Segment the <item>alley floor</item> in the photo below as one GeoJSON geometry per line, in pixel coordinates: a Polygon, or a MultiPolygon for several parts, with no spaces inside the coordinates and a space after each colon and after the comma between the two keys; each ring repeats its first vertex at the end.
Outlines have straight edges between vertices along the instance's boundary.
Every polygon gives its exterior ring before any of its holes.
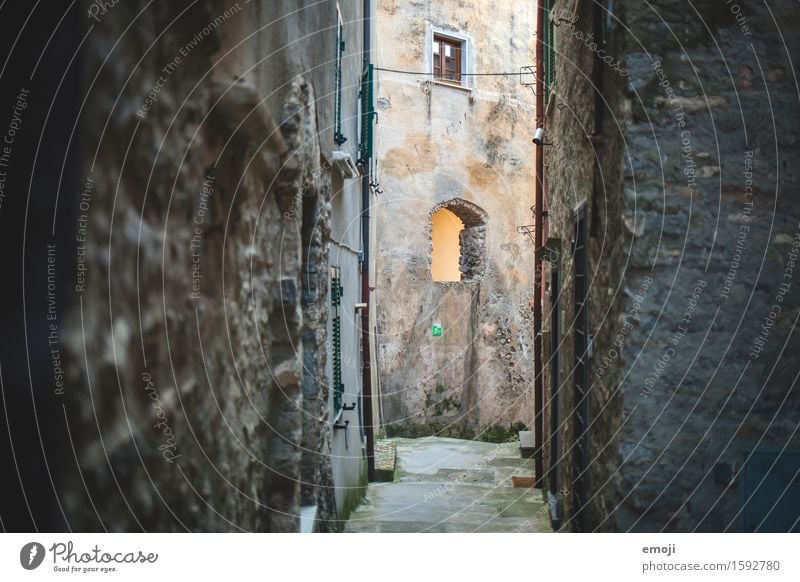
{"type": "Polygon", "coordinates": [[[540,490],[512,487],[511,476],[533,476],[532,461],[520,458],[518,443],[497,444],[438,437],[426,437],[418,439],[395,439],[397,446],[397,465],[394,482],[369,484],[364,502],[350,515],[345,531],[350,532],[551,532],[547,511],[540,490]]]}

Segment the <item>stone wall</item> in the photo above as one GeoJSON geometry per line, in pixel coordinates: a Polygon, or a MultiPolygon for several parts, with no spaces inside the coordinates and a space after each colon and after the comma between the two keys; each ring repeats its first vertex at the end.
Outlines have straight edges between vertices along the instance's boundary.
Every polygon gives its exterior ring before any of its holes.
{"type": "MultiPolygon", "coordinates": [[[[566,20],[557,30],[556,95],[548,107],[549,138],[555,145],[546,153],[551,235],[570,241],[573,204],[585,197],[590,211],[590,331],[594,336],[591,364],[589,499],[583,522],[566,500],[567,527],[591,530],[676,531],[735,531],[741,527],[742,469],[753,450],[797,448],[796,339],[792,334],[800,302],[792,272],[793,245],[800,229],[795,177],[800,169],[796,86],[789,56],[798,52],[797,11],[788,5],[765,6],[755,2],[616,2],[601,9],[607,45],[592,44],[592,8],[558,0],[555,10],[566,20]],[[602,86],[605,116],[602,132],[592,131],[594,59],[598,45],[607,51],[602,86]],[[595,174],[593,190],[579,178],[595,174]]],[[[567,488],[574,481],[572,401],[570,310],[568,306],[561,383],[565,462],[561,468],[567,488]]],[[[570,287],[564,274],[562,302],[569,305],[570,287]]],[[[561,265],[566,274],[571,267],[568,251],[561,265]]]]}
{"type": "MultiPolygon", "coordinates": [[[[619,307],[616,301],[621,291],[619,274],[624,268],[624,247],[620,244],[622,203],[618,194],[621,190],[621,138],[618,123],[613,114],[618,112],[622,80],[607,72],[603,80],[605,102],[601,110],[612,112],[601,119],[597,114],[592,72],[596,57],[576,38],[593,34],[593,10],[590,2],[558,2],[553,10],[562,20],[556,30],[556,52],[555,83],[546,102],[545,120],[546,134],[545,144],[545,199],[548,213],[545,225],[548,237],[560,239],[560,256],[555,265],[559,270],[561,287],[555,290],[548,284],[553,263],[545,263],[543,281],[549,294],[544,306],[544,345],[549,346],[553,332],[557,334],[560,349],[545,356],[545,415],[548,420],[547,434],[555,427],[560,435],[560,469],[563,473],[557,487],[551,486],[556,495],[561,497],[568,520],[575,505],[577,466],[575,419],[575,371],[574,332],[577,314],[574,295],[575,269],[572,253],[577,206],[585,203],[588,225],[588,270],[587,274],[589,333],[594,336],[595,354],[610,344],[617,326],[619,307]],[[550,424],[549,408],[553,398],[550,358],[560,358],[559,390],[556,394],[559,410],[556,424],[550,424]],[[553,331],[551,308],[558,296],[562,329],[553,331]]],[[[588,406],[592,423],[588,445],[588,456],[592,470],[589,487],[590,495],[597,494],[590,503],[588,521],[601,522],[597,516],[608,512],[615,502],[614,471],[618,465],[618,451],[595,435],[607,436],[606,427],[618,426],[620,421],[620,401],[615,389],[617,377],[609,371],[602,382],[592,384],[588,406]]],[[[617,49],[612,38],[607,49],[612,55],[617,49]]],[[[572,525],[578,530],[577,519],[572,525]]],[[[549,434],[545,446],[548,452],[549,434]]]]}
{"type": "Polygon", "coordinates": [[[385,428],[389,434],[421,435],[434,433],[468,437],[484,435],[488,428],[512,436],[517,423],[531,423],[533,415],[531,396],[533,379],[530,300],[533,265],[532,243],[515,228],[531,222],[533,93],[520,84],[519,68],[533,63],[533,3],[502,4],[476,1],[415,2],[395,0],[378,3],[376,64],[382,68],[419,73],[430,70],[430,41],[433,29],[467,37],[469,70],[478,73],[514,73],[510,75],[466,77],[468,87],[454,87],[432,81],[430,76],[379,71],[377,145],[380,194],[376,200],[377,261],[376,272],[378,361],[385,428]],[[457,283],[434,282],[431,278],[431,213],[445,206],[463,220],[461,270],[468,280],[457,283]],[[442,323],[443,336],[432,337],[431,324],[442,323]]]}
{"type": "MultiPolygon", "coordinates": [[[[69,384],[67,413],[80,471],[69,481],[63,501],[74,529],[240,531],[298,531],[300,505],[317,504],[322,529],[337,528],[330,450],[329,395],[327,376],[328,251],[331,223],[331,169],[336,2],[263,1],[259,2],[154,3],[144,10],[134,3],[118,3],[99,16],[87,41],[83,153],[87,204],[83,229],[86,270],[66,320],[63,335],[69,384]],[[312,39],[297,51],[297,38],[312,39]]],[[[360,3],[346,6],[343,17],[349,23],[360,23],[360,3]]],[[[353,74],[357,79],[362,62],[352,59],[353,74]]],[[[345,115],[353,115],[357,103],[349,103],[345,115]]],[[[357,275],[344,285],[358,286],[357,275]]]]}

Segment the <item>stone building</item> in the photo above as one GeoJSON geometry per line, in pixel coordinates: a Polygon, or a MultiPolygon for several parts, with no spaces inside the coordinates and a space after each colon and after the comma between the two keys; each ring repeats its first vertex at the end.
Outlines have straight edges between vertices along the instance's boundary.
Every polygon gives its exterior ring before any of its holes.
{"type": "Polygon", "coordinates": [[[378,305],[376,338],[382,421],[388,435],[434,435],[507,439],[532,421],[531,387],[533,374],[530,311],[533,251],[532,243],[516,228],[530,223],[532,198],[531,129],[533,122],[533,94],[521,81],[520,71],[534,63],[533,3],[488,3],[480,0],[429,2],[382,0],[377,4],[377,77],[376,176],[379,186],[374,219],[377,236],[375,276],[378,305]]]}
{"type": "Polygon", "coordinates": [[[366,427],[362,387],[362,257],[362,178],[368,163],[360,147],[372,124],[367,115],[362,129],[360,92],[364,69],[364,7],[361,2],[233,1],[207,2],[119,3],[100,11],[86,3],[92,29],[86,40],[82,110],[83,192],[74,202],[76,217],[68,248],[75,254],[76,274],[60,293],[69,304],[61,336],[67,380],[66,415],[79,469],[68,475],[62,505],[74,529],[248,531],[336,530],[359,499],[367,478],[366,427]]]}
{"type": "Polygon", "coordinates": [[[545,337],[546,354],[545,447],[552,518],[564,528],[585,531],[785,531],[799,528],[798,456],[797,321],[800,299],[794,268],[800,243],[800,226],[797,85],[792,63],[800,48],[800,18],[795,7],[785,3],[729,2],[587,2],[558,0],[546,3],[545,56],[546,110],[542,112],[547,210],[545,337]]]}
{"type": "Polygon", "coordinates": [[[707,0],[488,2],[484,0],[232,0],[80,3],[52,0],[44,10],[18,2],[4,9],[3,37],[21,40],[3,68],[4,139],[14,138],[0,153],[0,238],[16,282],[2,287],[0,462],[11,477],[4,486],[1,527],[14,531],[337,531],[357,503],[372,470],[372,426],[392,435],[508,439],[523,427],[543,430],[534,447],[553,526],[572,531],[796,531],[800,528],[798,354],[800,223],[796,55],[800,54],[800,16],[790,3],[707,0]],[[543,259],[544,327],[534,342],[535,272],[543,259]],[[544,244],[535,250],[528,234],[544,231],[544,244]],[[546,200],[531,209],[541,180],[546,200]],[[543,370],[533,365],[543,345],[543,370]]]}

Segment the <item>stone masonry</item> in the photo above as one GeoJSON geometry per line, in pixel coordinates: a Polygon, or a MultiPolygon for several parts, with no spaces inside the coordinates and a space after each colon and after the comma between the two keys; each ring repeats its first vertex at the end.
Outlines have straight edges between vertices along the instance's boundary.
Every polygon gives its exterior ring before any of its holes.
{"type": "Polygon", "coordinates": [[[563,483],[568,487],[576,480],[574,417],[572,262],[570,254],[575,205],[585,199],[589,217],[589,333],[593,335],[590,371],[588,505],[579,517],[569,495],[565,502],[567,528],[587,530],[656,531],[736,531],[741,527],[742,467],[753,450],[797,448],[799,414],[796,382],[798,339],[794,333],[800,302],[793,266],[800,244],[800,215],[796,177],[800,171],[796,79],[789,59],[800,51],[799,12],[787,3],[727,2],[621,2],[593,4],[558,0],[553,9],[557,19],[555,83],[546,114],[547,137],[546,166],[549,235],[562,240],[560,300],[565,319],[560,378],[563,483]]]}
{"type": "MultiPolygon", "coordinates": [[[[317,505],[321,529],[336,528],[325,357],[328,292],[327,265],[332,191],[327,128],[332,127],[335,41],[336,3],[277,1],[248,3],[216,0],[202,3],[178,2],[154,3],[140,13],[138,3],[117,3],[96,21],[86,49],[84,174],[93,191],[85,227],[85,282],[76,288],[64,331],[70,400],[67,413],[81,474],[71,475],[63,500],[74,529],[298,532],[301,503],[317,505]],[[309,50],[296,51],[294,39],[317,34],[309,50]]],[[[360,6],[342,14],[348,22],[360,22],[360,6]]]]}

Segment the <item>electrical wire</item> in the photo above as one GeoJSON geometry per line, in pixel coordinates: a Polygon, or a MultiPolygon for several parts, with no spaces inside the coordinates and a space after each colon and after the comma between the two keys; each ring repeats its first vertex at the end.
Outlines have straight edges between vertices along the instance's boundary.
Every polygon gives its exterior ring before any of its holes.
{"type": "MultiPolygon", "coordinates": [[[[510,76],[512,75],[517,76],[523,74],[532,74],[529,72],[516,71],[518,72],[508,72],[486,73],[462,73],[459,75],[463,77],[470,76],[510,76]]],[[[375,67],[375,70],[380,71],[419,76],[434,76],[434,72],[419,72],[402,70],[379,67],[375,67]]]]}

